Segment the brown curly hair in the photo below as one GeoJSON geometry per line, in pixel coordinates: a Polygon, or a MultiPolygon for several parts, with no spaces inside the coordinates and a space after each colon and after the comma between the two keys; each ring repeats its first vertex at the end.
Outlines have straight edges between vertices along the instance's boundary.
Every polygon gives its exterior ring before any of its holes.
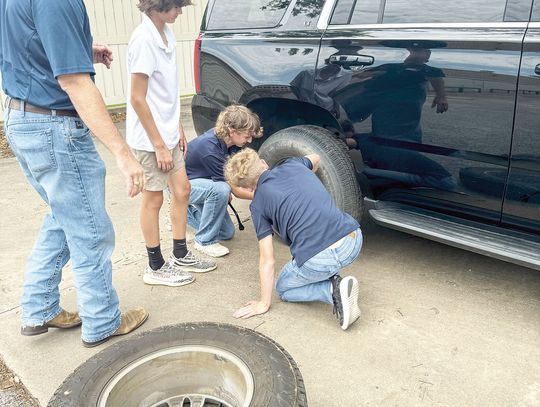
{"type": "Polygon", "coordinates": [[[140,0],[137,6],[141,12],[148,14],[150,11],[165,12],[169,11],[174,7],[183,7],[194,4],[189,0],[140,0]]]}
{"type": "Polygon", "coordinates": [[[226,163],[224,169],[224,175],[227,183],[233,187],[255,188],[260,176],[265,169],[257,152],[250,148],[245,148],[233,155],[232,155],[226,163]]]}
{"type": "Polygon", "coordinates": [[[215,131],[217,137],[225,141],[229,136],[229,130],[232,129],[242,132],[249,132],[253,138],[262,138],[263,132],[258,115],[245,106],[237,104],[235,105],[231,105],[226,108],[220,113],[216,122],[215,131]]]}

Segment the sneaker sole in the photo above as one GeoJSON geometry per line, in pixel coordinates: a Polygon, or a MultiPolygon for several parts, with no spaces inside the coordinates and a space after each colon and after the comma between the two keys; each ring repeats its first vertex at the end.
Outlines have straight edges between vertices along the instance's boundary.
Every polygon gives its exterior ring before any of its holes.
{"type": "Polygon", "coordinates": [[[194,277],[192,279],[179,282],[166,282],[158,280],[155,280],[149,277],[145,276],[143,277],[143,281],[145,284],[152,285],[160,285],[172,287],[177,287],[186,285],[191,283],[195,281],[194,277]]]}
{"type": "Polygon", "coordinates": [[[208,268],[203,269],[199,268],[196,268],[192,266],[187,266],[181,265],[183,266],[175,266],[178,267],[182,271],[197,273],[205,273],[216,269],[217,267],[217,265],[212,266],[208,268]]]}
{"type": "Polygon", "coordinates": [[[343,306],[343,323],[340,329],[345,330],[360,317],[361,312],[358,305],[359,285],[356,278],[349,276],[342,279],[340,283],[340,293],[343,306]]]}
{"type": "Polygon", "coordinates": [[[206,251],[202,248],[194,245],[194,249],[210,257],[214,258],[218,258],[223,257],[229,254],[230,252],[228,251],[225,253],[217,255],[215,254],[210,253],[206,251]]]}

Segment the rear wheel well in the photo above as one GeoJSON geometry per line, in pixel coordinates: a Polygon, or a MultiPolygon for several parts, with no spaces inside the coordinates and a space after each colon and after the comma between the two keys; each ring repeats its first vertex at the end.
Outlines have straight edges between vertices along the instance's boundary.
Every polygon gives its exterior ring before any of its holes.
{"type": "Polygon", "coordinates": [[[272,98],[264,98],[249,102],[248,107],[260,117],[262,126],[264,127],[264,138],[253,140],[252,147],[258,150],[262,143],[271,135],[283,129],[299,125],[312,125],[324,128],[328,130],[338,138],[340,137],[340,126],[335,117],[326,110],[318,106],[308,103],[296,100],[272,98]]]}

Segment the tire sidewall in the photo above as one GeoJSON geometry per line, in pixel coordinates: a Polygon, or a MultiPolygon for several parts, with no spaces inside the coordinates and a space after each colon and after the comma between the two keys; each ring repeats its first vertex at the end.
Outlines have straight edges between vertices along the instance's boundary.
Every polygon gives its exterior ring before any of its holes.
{"type": "Polygon", "coordinates": [[[251,406],[307,406],[303,381],[295,362],[287,352],[271,339],[255,331],[233,325],[203,322],[201,323],[187,323],[163,327],[143,333],[115,344],[92,357],[73,372],[56,391],[49,402],[48,407],[96,405],[103,390],[117,373],[132,363],[150,354],[168,348],[182,346],[209,346],[232,353],[246,364],[253,375],[254,383],[254,393],[251,406]]]}

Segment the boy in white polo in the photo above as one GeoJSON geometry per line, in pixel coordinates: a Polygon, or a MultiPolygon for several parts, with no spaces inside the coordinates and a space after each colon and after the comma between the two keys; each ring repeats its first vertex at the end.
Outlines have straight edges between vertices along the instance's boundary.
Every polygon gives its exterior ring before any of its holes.
{"type": "Polygon", "coordinates": [[[172,29],[166,24],[172,24],[182,12],[182,7],[191,5],[191,0],[140,0],[138,6],[143,13],[143,20],[133,33],[128,46],[127,58],[128,80],[128,95],[126,129],[127,141],[144,170],[146,181],[141,204],[140,223],[150,261],[142,279],[145,283],[155,285],[179,286],[191,283],[195,278],[187,271],[198,272],[206,272],[216,268],[216,263],[198,259],[187,249],[186,240],[187,207],[190,191],[190,186],[185,169],[184,156],[187,150],[187,145],[183,129],[180,122],[179,86],[176,59],[176,41],[172,29]],[[173,239],[173,252],[166,263],[160,249],[159,212],[163,203],[163,192],[169,186],[172,193],[170,211],[173,239]]]}

